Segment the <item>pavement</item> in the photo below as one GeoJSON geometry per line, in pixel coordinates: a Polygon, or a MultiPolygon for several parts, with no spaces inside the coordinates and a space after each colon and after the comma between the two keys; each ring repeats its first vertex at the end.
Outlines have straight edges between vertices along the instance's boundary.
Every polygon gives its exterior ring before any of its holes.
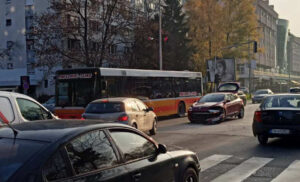
{"type": "Polygon", "coordinates": [[[266,182],[273,181],[300,182],[300,139],[271,139],[266,147],[259,145],[257,140],[252,133],[252,123],[254,111],[258,108],[259,104],[249,104],[245,107],[245,117],[241,119],[234,118],[217,125],[190,124],[186,117],[180,118],[164,118],[158,122],[158,133],[153,138],[160,143],[166,144],[169,150],[187,149],[194,151],[198,155],[202,169],[200,176],[200,181],[233,182],[245,181],[248,182],[266,182]]]}

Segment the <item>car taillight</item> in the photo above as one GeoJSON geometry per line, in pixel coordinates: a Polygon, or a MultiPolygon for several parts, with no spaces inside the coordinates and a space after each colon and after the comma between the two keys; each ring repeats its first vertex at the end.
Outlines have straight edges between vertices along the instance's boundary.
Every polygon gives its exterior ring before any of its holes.
{"type": "Polygon", "coordinates": [[[255,121],[260,122],[262,122],[262,120],[261,116],[262,112],[260,111],[255,111],[255,119],[254,117],[255,121]]]}
{"type": "Polygon", "coordinates": [[[127,115],[123,115],[119,117],[118,120],[119,121],[128,121],[128,116],[127,115]]]}

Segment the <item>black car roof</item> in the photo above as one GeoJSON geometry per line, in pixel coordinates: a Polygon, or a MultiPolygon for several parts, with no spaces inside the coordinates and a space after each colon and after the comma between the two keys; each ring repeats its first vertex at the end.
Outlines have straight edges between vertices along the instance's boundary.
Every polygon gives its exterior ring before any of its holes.
{"type": "MultiPolygon", "coordinates": [[[[70,135],[74,135],[82,133],[91,130],[104,128],[111,127],[125,127],[129,128],[129,126],[122,124],[115,123],[99,120],[47,120],[43,121],[34,121],[13,125],[12,127],[18,131],[16,138],[19,139],[34,140],[38,141],[53,142],[70,135]]],[[[0,138],[14,138],[13,130],[8,127],[2,127],[0,130],[0,138]]]]}

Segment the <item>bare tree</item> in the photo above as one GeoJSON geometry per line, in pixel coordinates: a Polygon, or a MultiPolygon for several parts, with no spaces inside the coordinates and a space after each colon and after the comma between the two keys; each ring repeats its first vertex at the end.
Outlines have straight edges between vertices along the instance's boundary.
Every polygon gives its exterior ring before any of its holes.
{"type": "Polygon", "coordinates": [[[105,60],[109,61],[114,59],[117,55],[116,46],[122,44],[126,44],[126,40],[123,35],[132,29],[133,22],[133,16],[131,12],[131,5],[128,1],[120,0],[60,0],[52,1],[49,0],[50,6],[49,10],[43,14],[36,15],[33,35],[36,41],[35,46],[38,59],[38,65],[46,65],[52,67],[59,64],[65,66],[74,64],[86,66],[101,66],[105,60]]]}

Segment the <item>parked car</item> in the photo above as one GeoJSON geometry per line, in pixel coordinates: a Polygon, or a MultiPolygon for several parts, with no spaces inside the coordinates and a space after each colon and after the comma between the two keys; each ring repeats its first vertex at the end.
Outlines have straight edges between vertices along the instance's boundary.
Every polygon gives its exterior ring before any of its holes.
{"type": "Polygon", "coordinates": [[[269,89],[262,89],[258,90],[255,92],[253,98],[252,96],[252,101],[253,105],[255,103],[260,103],[265,97],[275,94],[269,89]]]}
{"type": "Polygon", "coordinates": [[[16,124],[29,121],[40,120],[53,119],[57,119],[57,117],[55,116],[43,106],[31,97],[22,94],[11,92],[0,91],[0,111],[8,120],[11,124],[16,124]]]}
{"type": "Polygon", "coordinates": [[[264,145],[268,143],[268,138],[279,137],[295,136],[299,136],[300,132],[299,116],[300,110],[300,94],[278,94],[280,95],[275,95],[267,97],[261,104],[258,110],[255,111],[253,121],[253,133],[257,138],[260,144],[264,145]]]}
{"type": "Polygon", "coordinates": [[[123,123],[134,127],[142,131],[147,132],[149,131],[151,135],[155,135],[157,128],[157,119],[156,115],[153,111],[153,109],[146,106],[143,102],[138,99],[132,98],[107,98],[103,99],[96,100],[92,102],[86,107],[85,111],[82,116],[85,119],[104,119],[123,123]]]}
{"type": "Polygon", "coordinates": [[[289,89],[289,92],[292,93],[300,93],[300,87],[293,87],[289,89]]]}
{"type": "Polygon", "coordinates": [[[51,181],[106,181],[115,182],[122,181],[126,182],[137,181],[145,182],[162,181],[174,181],[180,182],[193,181],[197,182],[200,169],[200,164],[197,156],[194,152],[184,150],[168,152],[165,145],[159,144],[152,139],[141,132],[129,126],[121,124],[96,121],[67,120],[56,121],[52,120],[46,121],[38,121],[13,125],[18,135],[14,135],[12,131],[9,127],[4,127],[0,128],[0,182],[7,182],[34,181],[36,182],[51,181]]]}
{"type": "Polygon", "coordinates": [[[204,96],[197,102],[195,103],[189,108],[188,113],[188,117],[191,123],[198,122],[210,124],[214,124],[222,122],[225,118],[229,117],[236,116],[239,118],[243,118],[244,116],[244,107],[243,102],[236,94],[230,93],[212,93],[204,96]]]}
{"type": "Polygon", "coordinates": [[[43,106],[47,108],[49,111],[53,112],[55,108],[55,97],[53,96],[51,97],[44,103],[43,102],[43,106]]]}

